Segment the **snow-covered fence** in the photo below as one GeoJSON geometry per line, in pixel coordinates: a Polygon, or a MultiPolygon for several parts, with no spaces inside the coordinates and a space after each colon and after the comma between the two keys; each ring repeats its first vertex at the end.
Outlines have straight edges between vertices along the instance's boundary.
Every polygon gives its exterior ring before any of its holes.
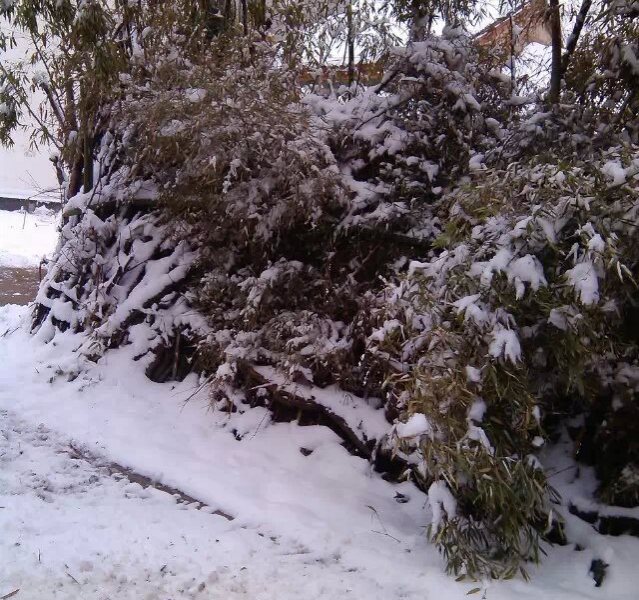
{"type": "Polygon", "coordinates": [[[61,199],[44,194],[31,194],[20,192],[0,190],[0,210],[13,211],[24,209],[28,212],[33,212],[37,207],[42,206],[56,210],[62,207],[61,199]]]}

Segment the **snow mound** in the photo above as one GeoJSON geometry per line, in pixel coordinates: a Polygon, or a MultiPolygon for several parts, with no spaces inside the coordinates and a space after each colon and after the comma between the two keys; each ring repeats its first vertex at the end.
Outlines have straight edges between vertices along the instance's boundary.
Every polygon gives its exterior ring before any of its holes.
{"type": "MultiPolygon", "coordinates": [[[[425,497],[410,483],[392,485],[371,472],[368,462],[349,454],[329,428],[272,422],[265,408],[243,408],[235,413],[210,412],[206,392],[193,395],[200,385],[193,375],[180,383],[157,384],[146,379],[139,364],[132,360],[133,345],[108,352],[98,363],[78,371],[78,335],[60,334],[48,345],[27,334],[27,310],[23,307],[0,307],[0,507],[0,565],[0,595],[19,589],[20,600],[48,598],[120,599],[161,598],[293,600],[302,597],[313,600],[332,598],[421,600],[427,596],[453,600],[480,585],[492,600],[540,600],[544,598],[630,600],[639,585],[639,573],[633,565],[639,542],[628,536],[614,538],[597,534],[587,523],[563,511],[571,535],[585,549],[576,553],[572,547],[545,548],[549,555],[539,568],[530,568],[533,581],[512,580],[487,584],[459,583],[443,574],[441,558],[422,532],[428,522],[440,527],[457,510],[448,486],[440,480],[425,497]],[[141,475],[189,495],[208,507],[178,503],[171,494],[141,485],[104,468],[113,461],[141,475]],[[600,558],[610,565],[603,588],[596,589],[588,571],[593,560],[600,558]],[[232,522],[216,515],[217,510],[233,516],[232,522]],[[86,452],[98,458],[97,464],[86,459],[86,452]]],[[[548,464],[556,469],[563,496],[575,503],[591,494],[586,484],[593,481],[588,469],[578,482],[566,465],[573,445],[546,450],[548,464]]],[[[404,434],[422,432],[425,424],[417,417],[404,425],[404,434]]],[[[377,413],[372,407],[365,430],[375,432],[377,413]]],[[[479,420],[480,403],[468,415],[479,420]]]]}

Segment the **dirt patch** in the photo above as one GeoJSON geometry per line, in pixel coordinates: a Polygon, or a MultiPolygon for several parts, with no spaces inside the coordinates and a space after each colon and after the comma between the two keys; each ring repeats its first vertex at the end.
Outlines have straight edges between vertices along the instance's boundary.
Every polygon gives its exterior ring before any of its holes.
{"type": "Polygon", "coordinates": [[[8,304],[12,304],[25,305],[34,300],[38,289],[40,278],[38,267],[26,268],[0,267],[0,306],[8,304]]]}

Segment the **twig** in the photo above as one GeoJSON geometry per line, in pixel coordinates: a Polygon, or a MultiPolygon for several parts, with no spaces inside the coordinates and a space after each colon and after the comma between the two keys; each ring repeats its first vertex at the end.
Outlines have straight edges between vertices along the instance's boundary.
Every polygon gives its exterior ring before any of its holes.
{"type": "Polygon", "coordinates": [[[383,531],[372,530],[373,533],[375,533],[386,536],[400,543],[401,541],[388,533],[381,519],[377,510],[371,505],[367,505],[367,508],[369,508],[377,518],[381,527],[383,531]]]}
{"type": "Polygon", "coordinates": [[[58,150],[62,150],[62,147],[56,138],[50,132],[47,126],[32,109],[24,91],[13,81],[14,79],[7,69],[0,62],[0,71],[17,96],[18,96],[21,103],[21,108],[26,108],[31,117],[35,120],[39,127],[41,132],[49,142],[55,146],[58,150]]]}
{"type": "Polygon", "coordinates": [[[549,474],[546,478],[548,479],[552,477],[572,469],[577,469],[579,465],[571,465],[567,467],[554,472],[554,473],[549,474]]]}
{"type": "Polygon", "coordinates": [[[0,597],[0,600],[7,600],[10,598],[11,598],[20,592],[20,588],[18,588],[7,594],[0,597]]]}
{"type": "MultiPolygon", "coordinates": [[[[69,577],[79,586],[81,585],[77,579],[67,571],[66,576],[67,575],[69,577]]],[[[67,568],[68,571],[69,568],[67,564],[63,565],[67,568]]]]}
{"type": "Polygon", "coordinates": [[[592,0],[583,0],[576,20],[572,32],[567,41],[566,48],[561,60],[560,70],[562,78],[566,74],[570,61],[575,50],[592,4],[592,0]]]}
{"type": "Polygon", "coordinates": [[[269,414],[269,410],[266,410],[260,422],[250,438],[250,440],[254,439],[269,414]]]}
{"type": "Polygon", "coordinates": [[[386,532],[379,531],[375,530],[372,530],[373,533],[379,534],[390,538],[394,540],[399,543],[402,541],[386,532]]]}
{"type": "Polygon", "coordinates": [[[175,339],[174,350],[174,355],[172,367],[172,379],[176,381],[179,366],[180,348],[180,342],[182,335],[181,329],[178,329],[175,339]]]}
{"type": "Polygon", "coordinates": [[[192,393],[182,402],[184,406],[203,389],[214,379],[214,375],[210,375],[212,376],[207,377],[203,383],[192,393]]]}

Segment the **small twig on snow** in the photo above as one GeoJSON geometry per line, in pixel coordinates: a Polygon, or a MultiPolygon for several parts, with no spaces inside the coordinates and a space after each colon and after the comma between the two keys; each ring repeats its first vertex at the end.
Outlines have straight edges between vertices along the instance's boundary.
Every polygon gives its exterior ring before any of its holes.
{"type": "Polygon", "coordinates": [[[383,531],[372,530],[373,533],[375,533],[386,536],[400,543],[401,543],[401,540],[389,534],[386,529],[377,510],[371,505],[367,505],[367,508],[369,508],[377,518],[381,527],[383,531]]]}
{"type": "MultiPolygon", "coordinates": [[[[79,586],[81,585],[77,579],[67,571],[66,574],[69,577],[79,586]]],[[[67,570],[69,569],[68,565],[65,564],[65,566],[67,569],[67,570]]]]}

